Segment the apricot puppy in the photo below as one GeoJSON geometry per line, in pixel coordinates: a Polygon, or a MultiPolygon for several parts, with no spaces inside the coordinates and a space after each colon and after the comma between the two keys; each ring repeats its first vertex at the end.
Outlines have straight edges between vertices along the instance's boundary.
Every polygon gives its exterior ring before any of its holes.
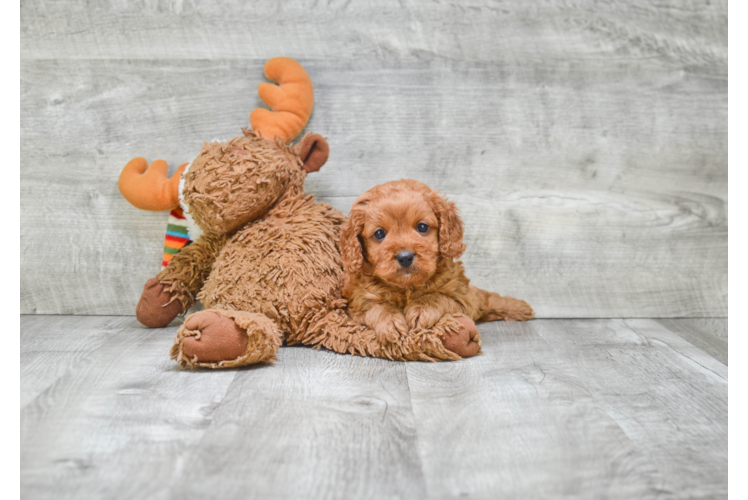
{"type": "Polygon", "coordinates": [[[463,223],[454,204],[423,183],[413,180],[402,180],[385,183],[368,190],[355,201],[341,235],[341,256],[344,269],[343,294],[349,301],[349,313],[352,318],[365,324],[384,340],[395,342],[414,331],[431,328],[446,316],[452,316],[477,334],[473,322],[527,320],[535,316],[532,308],[524,301],[482,290],[470,285],[461,262],[454,260],[461,256],[465,248],[463,241],[463,223]]]}

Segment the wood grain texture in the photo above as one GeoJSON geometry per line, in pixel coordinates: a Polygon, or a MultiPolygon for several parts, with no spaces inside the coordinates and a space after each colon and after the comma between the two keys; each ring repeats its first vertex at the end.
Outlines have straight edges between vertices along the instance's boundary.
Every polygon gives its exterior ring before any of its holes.
{"type": "Polygon", "coordinates": [[[193,158],[203,141],[235,136],[259,101],[255,94],[266,58],[281,54],[299,58],[315,81],[316,105],[308,130],[323,133],[332,145],[330,162],[307,180],[307,189],[345,212],[358,194],[378,183],[402,177],[417,178],[451,196],[461,209],[467,228],[466,268],[477,285],[529,300],[540,317],[703,317],[727,315],[727,11],[726,2],[605,3],[552,1],[540,3],[406,3],[394,9],[368,2],[330,3],[326,8],[307,2],[223,2],[146,2],[136,7],[117,3],[83,7],[60,3],[25,2],[22,6],[21,91],[21,309],[23,313],[132,314],[144,282],[158,270],[166,215],[136,211],[121,198],[115,185],[120,169],[131,157],[166,158],[174,167],[193,158]]]}
{"type": "MultiPolygon", "coordinates": [[[[180,370],[168,357],[168,350],[174,338],[175,328],[147,330],[131,317],[117,320],[122,328],[83,361],[75,366],[21,409],[21,489],[23,498],[167,498],[172,485],[190,472],[183,469],[186,450],[198,442],[209,424],[215,409],[235,377],[235,372],[189,372],[180,370]]],[[[79,320],[80,336],[86,336],[86,320],[79,320]]],[[[33,325],[37,317],[27,320],[26,325],[33,325]]],[[[75,338],[75,333],[68,332],[65,338],[75,338]]],[[[48,317],[39,316],[39,320],[49,322],[48,317]]],[[[22,372],[22,391],[26,375],[22,372]]]]}
{"type": "Polygon", "coordinates": [[[645,498],[725,498],[727,494],[727,367],[680,335],[703,328],[702,320],[678,320],[665,327],[655,320],[535,320],[528,323],[492,323],[480,325],[484,354],[456,363],[404,363],[339,355],[302,347],[282,347],[276,365],[226,371],[182,370],[166,357],[176,327],[147,331],[132,318],[35,316],[22,317],[22,354],[48,352],[46,365],[30,365],[21,374],[21,398],[29,402],[21,409],[21,498],[315,498],[645,498]],[[33,383],[46,371],[61,374],[42,391],[33,383]],[[73,345],[89,354],[71,364],[69,356],[73,345]],[[38,335],[39,331],[59,332],[55,335],[38,335]]]}
{"type": "Polygon", "coordinates": [[[652,320],[555,320],[519,324],[493,323],[481,326],[484,355],[469,362],[428,366],[409,364],[407,368],[427,489],[433,498],[562,498],[727,498],[727,368],[719,362],[652,320]]]}
{"type": "Polygon", "coordinates": [[[212,424],[192,453],[192,459],[186,462],[186,470],[192,471],[176,488],[175,497],[211,497],[217,494],[229,498],[319,498],[332,499],[425,498],[426,494],[417,447],[417,433],[410,402],[404,364],[369,358],[352,357],[301,347],[289,347],[281,350],[278,363],[271,368],[258,368],[239,372],[224,401],[214,414],[212,424]],[[237,482],[226,478],[243,478],[237,482]]]}
{"type": "Polygon", "coordinates": [[[98,316],[85,317],[69,316],[21,316],[20,358],[21,374],[21,398],[20,403],[22,408],[61,377],[76,367],[106,342],[121,331],[124,325],[133,323],[130,317],[117,318],[98,316]]]}
{"type": "Polygon", "coordinates": [[[727,1],[667,0],[655,3],[644,0],[628,1],[558,0],[527,2],[471,0],[459,2],[410,0],[360,1],[335,0],[322,4],[313,0],[278,2],[267,0],[249,2],[200,0],[195,1],[147,0],[135,3],[110,1],[85,3],[26,1],[21,7],[21,58],[156,59],[205,59],[228,58],[262,60],[282,54],[299,59],[424,59],[439,58],[475,61],[513,60],[519,62],[536,61],[544,56],[560,59],[606,55],[622,57],[668,57],[695,64],[727,57],[727,1]]]}
{"type": "Polygon", "coordinates": [[[708,354],[726,366],[728,365],[728,323],[727,318],[717,318],[689,319],[681,318],[679,319],[666,319],[658,320],[658,323],[674,332],[697,348],[708,354]]]}

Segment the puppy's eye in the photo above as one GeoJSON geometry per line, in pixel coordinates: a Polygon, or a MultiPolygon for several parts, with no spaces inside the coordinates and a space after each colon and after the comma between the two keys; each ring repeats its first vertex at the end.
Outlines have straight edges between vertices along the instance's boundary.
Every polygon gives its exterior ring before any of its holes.
{"type": "Polygon", "coordinates": [[[428,232],[429,228],[429,227],[427,224],[423,223],[419,223],[416,228],[419,233],[424,233],[428,232]]]}
{"type": "Polygon", "coordinates": [[[375,239],[380,240],[380,241],[384,239],[386,235],[386,232],[382,229],[378,229],[373,235],[375,239]]]}

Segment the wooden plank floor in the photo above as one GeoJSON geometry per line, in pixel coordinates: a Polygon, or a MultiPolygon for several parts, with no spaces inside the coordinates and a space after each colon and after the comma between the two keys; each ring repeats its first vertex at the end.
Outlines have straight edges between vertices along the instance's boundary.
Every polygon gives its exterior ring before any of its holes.
{"type": "Polygon", "coordinates": [[[166,356],[177,327],[147,331],[131,317],[35,316],[21,316],[21,489],[23,498],[432,498],[719,498],[727,497],[727,319],[652,320],[648,319],[536,320],[526,323],[491,323],[480,326],[485,354],[469,360],[451,363],[403,363],[345,356],[303,347],[283,348],[276,365],[224,371],[182,370],[166,356]]]}

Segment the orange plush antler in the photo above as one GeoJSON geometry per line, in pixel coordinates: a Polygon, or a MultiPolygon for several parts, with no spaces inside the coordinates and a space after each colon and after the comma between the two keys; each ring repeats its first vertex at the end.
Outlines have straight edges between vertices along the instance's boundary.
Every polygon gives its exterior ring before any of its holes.
{"type": "Polygon", "coordinates": [[[182,172],[187,164],[180,166],[170,179],[168,176],[168,164],[163,160],[156,160],[149,167],[145,158],[134,158],[124,167],[119,178],[119,189],[124,198],[137,208],[152,211],[158,211],[171,210],[179,207],[179,183],[182,172]]]}
{"type": "Polygon", "coordinates": [[[254,110],[250,115],[250,120],[253,129],[267,139],[282,137],[287,143],[297,136],[305,126],[312,112],[314,98],[313,85],[308,75],[301,65],[293,59],[282,57],[277,57],[268,61],[264,68],[266,77],[278,83],[278,86],[267,83],[259,84],[258,93],[260,97],[273,111],[260,108],[254,110]]]}

